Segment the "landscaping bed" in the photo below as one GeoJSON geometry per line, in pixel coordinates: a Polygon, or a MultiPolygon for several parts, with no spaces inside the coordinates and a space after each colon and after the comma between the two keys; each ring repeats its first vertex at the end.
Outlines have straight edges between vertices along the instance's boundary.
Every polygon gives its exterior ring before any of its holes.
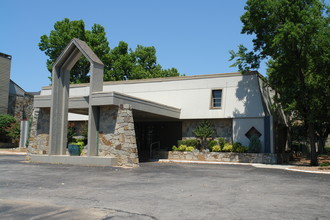
{"type": "Polygon", "coordinates": [[[277,154],[263,153],[250,153],[218,152],[210,152],[188,151],[161,151],[153,153],[154,158],[157,159],[181,160],[198,161],[203,161],[226,162],[230,162],[251,163],[257,163],[274,164],[278,164],[277,154]]]}
{"type": "Polygon", "coordinates": [[[290,164],[292,165],[296,165],[297,166],[291,168],[294,169],[310,171],[323,171],[330,172],[330,155],[322,155],[318,157],[319,166],[310,166],[310,162],[309,158],[301,157],[295,157],[293,161],[290,161],[290,164]]]}

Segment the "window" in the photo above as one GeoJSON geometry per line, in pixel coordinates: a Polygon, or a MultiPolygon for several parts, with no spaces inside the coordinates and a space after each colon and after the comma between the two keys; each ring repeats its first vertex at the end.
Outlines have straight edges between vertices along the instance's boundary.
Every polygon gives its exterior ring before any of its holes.
{"type": "Polygon", "coordinates": [[[249,139],[251,139],[252,136],[257,136],[258,138],[262,135],[261,134],[256,128],[252,127],[251,127],[247,133],[244,135],[249,139]]]}
{"type": "Polygon", "coordinates": [[[222,90],[220,89],[216,90],[212,90],[212,98],[211,103],[212,101],[211,106],[213,108],[221,108],[222,92],[222,90]]]}

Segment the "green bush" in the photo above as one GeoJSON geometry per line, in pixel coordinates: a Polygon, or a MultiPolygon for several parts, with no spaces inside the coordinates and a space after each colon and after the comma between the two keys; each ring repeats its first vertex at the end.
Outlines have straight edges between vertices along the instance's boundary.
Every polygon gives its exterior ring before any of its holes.
{"type": "Polygon", "coordinates": [[[172,147],[172,151],[192,151],[196,149],[192,146],[182,145],[177,146],[179,147],[174,146],[172,147]]]}
{"type": "Polygon", "coordinates": [[[224,147],[225,143],[227,143],[226,139],[222,137],[220,138],[218,138],[218,142],[222,149],[224,147]]]}
{"type": "Polygon", "coordinates": [[[324,146],[325,153],[329,155],[330,155],[330,146],[326,146],[325,148],[324,146]]]}
{"type": "Polygon", "coordinates": [[[192,132],[200,141],[202,149],[206,149],[207,147],[207,139],[214,136],[212,135],[215,135],[216,131],[213,127],[209,121],[205,120],[206,121],[201,121],[197,126],[192,132]]]}
{"type": "Polygon", "coordinates": [[[243,145],[239,142],[235,142],[233,145],[233,152],[244,153],[248,151],[248,147],[247,147],[243,145]]]}
{"type": "Polygon", "coordinates": [[[10,141],[15,144],[18,144],[20,136],[20,123],[16,121],[15,117],[6,114],[2,114],[1,116],[0,114],[0,136],[1,136],[7,141],[11,140],[10,141]]]}
{"type": "Polygon", "coordinates": [[[219,144],[217,142],[216,140],[212,140],[208,142],[207,147],[210,151],[212,151],[212,147],[219,144]]]}
{"type": "Polygon", "coordinates": [[[11,126],[11,124],[16,122],[16,121],[15,117],[14,117],[10,115],[5,114],[1,114],[0,117],[0,134],[7,135],[8,133],[7,129],[11,126]]]}
{"type": "Polygon", "coordinates": [[[186,147],[185,151],[187,151],[191,152],[195,150],[196,149],[192,146],[187,146],[189,147],[186,147]]]}
{"type": "Polygon", "coordinates": [[[259,139],[259,137],[254,135],[254,137],[253,135],[250,139],[250,142],[248,147],[248,151],[252,153],[259,153],[261,149],[261,143],[259,139]]]}
{"type": "Polygon", "coordinates": [[[220,145],[214,145],[213,147],[212,145],[211,151],[214,152],[221,152],[221,150],[222,150],[220,145]]]}
{"type": "Polygon", "coordinates": [[[178,146],[183,145],[190,146],[194,146],[192,147],[197,148],[198,142],[198,140],[196,139],[187,139],[183,140],[179,140],[178,142],[178,146]]]}
{"type": "Polygon", "coordinates": [[[321,163],[320,165],[321,167],[330,166],[330,163],[328,163],[324,162],[326,163],[321,163]]]}
{"type": "Polygon", "coordinates": [[[227,152],[233,152],[233,145],[229,143],[225,143],[223,149],[222,147],[222,151],[227,152]]]}
{"type": "Polygon", "coordinates": [[[186,145],[180,145],[179,147],[178,145],[178,150],[181,151],[185,151],[187,147],[186,145]]]}
{"type": "Polygon", "coordinates": [[[72,137],[76,135],[76,130],[74,122],[69,122],[67,126],[67,139],[68,143],[71,143],[77,141],[72,137]]]}
{"type": "Polygon", "coordinates": [[[236,148],[235,151],[235,152],[240,153],[246,153],[248,151],[248,147],[242,146],[240,146],[236,148]]]}

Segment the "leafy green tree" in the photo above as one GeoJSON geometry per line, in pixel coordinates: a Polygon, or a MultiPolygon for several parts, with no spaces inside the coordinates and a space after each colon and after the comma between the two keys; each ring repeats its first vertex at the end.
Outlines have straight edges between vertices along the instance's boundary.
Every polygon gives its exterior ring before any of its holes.
{"type": "MultiPolygon", "coordinates": [[[[71,21],[66,17],[64,20],[56,22],[54,25],[54,29],[50,32],[49,36],[45,35],[41,36],[39,47],[40,50],[45,52],[49,59],[47,59],[47,69],[52,73],[52,67],[58,57],[67,45],[73,38],[77,38],[86,42],[101,60],[101,61],[106,63],[109,58],[110,47],[106,37],[105,29],[100,25],[94,24],[91,31],[85,29],[85,25],[83,20],[71,21]]],[[[86,58],[82,57],[73,68],[71,71],[71,75],[70,80],[73,83],[82,83],[89,82],[89,63],[86,58]]]]}
{"type": "Polygon", "coordinates": [[[199,139],[200,139],[201,143],[202,149],[206,149],[207,148],[207,144],[208,140],[207,139],[214,136],[215,132],[215,130],[212,126],[210,122],[206,120],[202,121],[201,121],[193,131],[192,131],[195,136],[199,139]]]}
{"type": "Polygon", "coordinates": [[[323,0],[270,0],[266,1],[252,0],[248,0],[245,7],[245,12],[240,19],[243,23],[242,33],[256,36],[253,40],[253,51],[248,51],[246,47],[240,44],[238,52],[231,51],[231,60],[236,59],[235,65],[243,72],[258,68],[260,61],[264,59],[268,60],[267,79],[270,85],[277,90],[277,95],[274,100],[285,110],[292,113],[296,118],[304,122],[308,132],[311,150],[311,165],[317,165],[317,157],[315,143],[317,135],[322,131],[327,135],[329,131],[330,111],[330,79],[329,75],[330,59],[330,43],[329,6],[325,4],[323,0]]]}
{"type": "MultiPolygon", "coordinates": [[[[139,44],[135,50],[129,49],[128,44],[122,41],[115,47],[111,51],[104,27],[98,24],[94,24],[91,30],[85,30],[85,25],[83,20],[78,20],[70,21],[67,17],[64,20],[56,22],[54,25],[54,30],[51,31],[49,35],[43,35],[40,40],[39,47],[40,50],[45,52],[49,59],[47,59],[47,67],[50,72],[52,72],[52,67],[59,55],[73,38],[77,38],[86,42],[104,64],[104,81],[137,79],[161,77],[178,76],[180,75],[176,68],[166,69],[162,69],[161,65],[157,63],[156,50],[154,47],[145,47],[140,45],[139,44]]],[[[89,63],[87,59],[82,57],[76,64],[71,71],[70,83],[82,83],[89,82],[89,63]]]]}
{"type": "Polygon", "coordinates": [[[105,71],[105,75],[104,80],[107,81],[122,80],[126,80],[130,79],[130,75],[134,66],[134,61],[131,56],[129,52],[128,44],[126,42],[120,41],[117,47],[113,48],[110,53],[110,59],[108,65],[108,71],[105,71]]]}

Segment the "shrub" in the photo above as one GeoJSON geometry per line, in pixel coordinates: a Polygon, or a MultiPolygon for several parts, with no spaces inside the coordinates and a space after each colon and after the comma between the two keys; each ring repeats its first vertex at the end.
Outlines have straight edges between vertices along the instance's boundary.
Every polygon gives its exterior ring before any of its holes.
{"type": "Polygon", "coordinates": [[[15,117],[6,114],[2,114],[1,116],[0,114],[0,136],[2,136],[5,140],[9,140],[13,143],[17,144],[19,142],[20,134],[20,125],[18,121],[17,123],[15,117]]]}
{"type": "Polygon", "coordinates": [[[325,153],[329,155],[330,155],[330,146],[326,146],[325,148],[324,146],[325,153]]]}
{"type": "Polygon", "coordinates": [[[235,142],[234,144],[233,142],[233,150],[234,152],[238,152],[237,150],[239,147],[241,151],[243,148],[241,147],[245,147],[239,142],[235,142]]]}
{"type": "Polygon", "coordinates": [[[85,122],[82,127],[81,134],[84,138],[83,138],[82,142],[83,141],[86,146],[88,142],[88,122],[85,122]]]}
{"type": "Polygon", "coordinates": [[[187,146],[189,147],[186,147],[185,151],[189,151],[190,152],[195,150],[196,149],[192,146],[187,146]]]}
{"type": "Polygon", "coordinates": [[[212,140],[208,142],[207,147],[210,151],[212,151],[212,147],[218,144],[216,140],[212,140]]]}
{"type": "Polygon", "coordinates": [[[205,120],[205,121],[200,122],[194,130],[192,131],[195,136],[200,139],[202,148],[205,149],[206,149],[207,145],[207,138],[212,137],[215,133],[215,129],[212,127],[210,122],[205,120]]]}
{"type": "Polygon", "coordinates": [[[11,140],[12,143],[17,144],[19,143],[20,135],[20,124],[17,122],[13,122],[15,123],[11,123],[9,127],[7,129],[6,127],[7,135],[11,140]]]}
{"type": "Polygon", "coordinates": [[[248,148],[249,152],[254,153],[259,153],[261,149],[261,141],[260,143],[259,137],[254,135],[254,137],[253,135],[250,139],[250,142],[248,148]]]}
{"type": "Polygon", "coordinates": [[[221,147],[222,148],[223,148],[226,142],[227,142],[225,138],[221,137],[222,138],[218,138],[218,142],[221,147]]]}
{"type": "Polygon", "coordinates": [[[233,152],[233,145],[229,143],[225,143],[223,149],[222,147],[222,151],[229,152],[233,152]]]}
{"type": "Polygon", "coordinates": [[[240,146],[236,148],[235,152],[240,153],[246,153],[248,151],[248,147],[244,146],[240,146]]]}
{"type": "Polygon", "coordinates": [[[76,135],[76,130],[74,126],[76,125],[72,122],[69,122],[68,124],[67,135],[67,139],[68,143],[74,142],[76,140],[72,137],[76,135]]]}
{"type": "Polygon", "coordinates": [[[178,142],[178,146],[183,145],[189,146],[193,146],[193,147],[197,148],[198,142],[198,140],[196,139],[187,139],[183,140],[179,140],[178,142]]]}
{"type": "Polygon", "coordinates": [[[0,115],[0,134],[6,135],[8,134],[7,127],[8,129],[11,125],[11,124],[16,122],[16,120],[13,116],[5,114],[1,114],[3,115],[0,115]]]}
{"type": "Polygon", "coordinates": [[[187,146],[185,145],[179,145],[178,147],[178,151],[185,151],[187,146]]]}
{"type": "Polygon", "coordinates": [[[326,163],[321,163],[320,165],[321,167],[330,166],[330,163],[328,163],[324,162],[326,163]]]}
{"type": "Polygon", "coordinates": [[[174,146],[172,148],[173,151],[192,151],[196,149],[192,146],[180,145],[178,147],[174,146]]]}
{"type": "Polygon", "coordinates": [[[219,145],[214,145],[213,147],[212,145],[211,151],[214,152],[221,152],[221,146],[219,145]]]}

